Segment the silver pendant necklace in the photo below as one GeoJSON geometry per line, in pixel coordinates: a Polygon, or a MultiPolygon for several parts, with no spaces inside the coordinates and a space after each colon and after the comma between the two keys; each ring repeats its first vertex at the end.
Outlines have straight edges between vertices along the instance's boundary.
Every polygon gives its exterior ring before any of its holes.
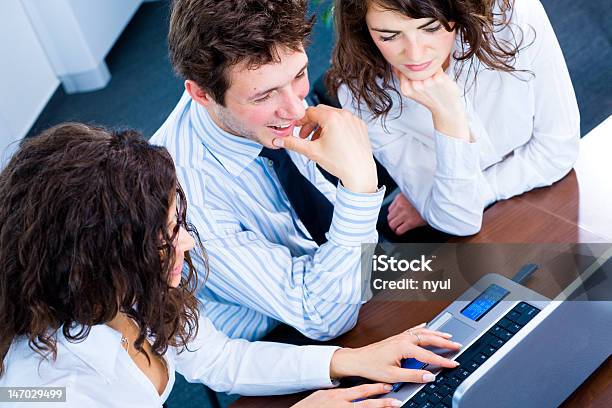
{"type": "Polygon", "coordinates": [[[122,336],[120,341],[122,346],[126,351],[127,353],[129,350],[129,343],[128,338],[123,335],[123,333],[122,332],[122,336]]]}

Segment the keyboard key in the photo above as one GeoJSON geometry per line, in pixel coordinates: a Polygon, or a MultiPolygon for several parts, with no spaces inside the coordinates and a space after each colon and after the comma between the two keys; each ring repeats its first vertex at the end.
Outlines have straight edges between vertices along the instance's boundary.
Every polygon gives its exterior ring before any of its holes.
{"type": "Polygon", "coordinates": [[[481,338],[483,340],[482,344],[484,345],[488,345],[491,344],[491,341],[496,339],[495,335],[494,337],[489,331],[485,333],[481,338]]]}
{"type": "Polygon", "coordinates": [[[480,365],[480,364],[474,361],[473,361],[464,366],[466,370],[470,371],[471,372],[475,371],[480,365]]]}
{"type": "Polygon", "coordinates": [[[439,374],[441,375],[436,376],[434,383],[438,385],[442,385],[446,383],[447,378],[445,375],[439,374]]]}
{"type": "Polygon", "coordinates": [[[442,403],[440,403],[436,405],[435,408],[451,408],[447,406],[442,403]]]}
{"type": "Polygon", "coordinates": [[[527,313],[523,314],[519,320],[516,323],[522,326],[526,325],[535,315],[535,311],[531,314],[527,313]]]}
{"type": "Polygon", "coordinates": [[[419,407],[419,404],[414,401],[410,400],[404,406],[404,408],[415,408],[419,407]]]}
{"type": "Polygon", "coordinates": [[[440,402],[442,400],[443,396],[436,392],[435,392],[430,395],[429,400],[432,404],[436,404],[440,402]]]}
{"type": "Polygon", "coordinates": [[[514,323],[510,320],[506,318],[504,318],[497,324],[500,326],[504,328],[504,329],[508,329],[508,327],[514,323]]]}
{"type": "Polygon", "coordinates": [[[509,315],[507,317],[511,320],[515,322],[518,322],[522,315],[522,314],[515,311],[511,311],[509,315]]]}
{"type": "Polygon", "coordinates": [[[442,385],[438,391],[439,394],[443,396],[446,396],[453,393],[455,391],[446,385],[442,385]]]}
{"type": "Polygon", "coordinates": [[[421,391],[416,394],[412,399],[414,401],[419,404],[422,404],[426,402],[429,397],[429,394],[426,392],[421,390],[421,391]]]}
{"type": "Polygon", "coordinates": [[[453,391],[460,385],[461,381],[455,377],[449,377],[446,383],[453,391]]]}
{"type": "Polygon", "coordinates": [[[500,338],[500,339],[504,340],[504,342],[510,339],[513,335],[513,334],[502,328],[498,326],[496,326],[493,328],[498,330],[493,330],[493,334],[500,338]]]}
{"type": "MultiPolygon", "coordinates": [[[[452,380],[456,378],[458,378],[460,383],[462,380],[462,379],[459,373],[460,368],[454,368],[456,369],[451,369],[446,372],[447,378],[448,376],[447,384],[451,383],[451,379],[452,380]]],[[[453,384],[455,382],[453,381],[452,381],[453,384]]]]}
{"type": "Polygon", "coordinates": [[[491,340],[489,344],[495,348],[497,349],[504,345],[505,343],[505,341],[499,338],[495,338],[491,340]]]}
{"type": "Polygon", "coordinates": [[[425,402],[422,406],[421,404],[421,408],[432,408],[436,407],[430,402],[425,402]]]}
{"type": "Polygon", "coordinates": [[[530,306],[526,303],[525,302],[521,302],[520,304],[516,306],[517,311],[522,314],[524,312],[528,310],[528,309],[532,307],[530,306]]]}
{"type": "Polygon", "coordinates": [[[516,334],[522,327],[522,326],[516,323],[511,323],[506,329],[513,334],[516,334]]]}
{"type": "Polygon", "coordinates": [[[467,378],[469,376],[470,372],[464,369],[459,369],[458,376],[458,378],[463,379],[467,378]]]}
{"type": "Polygon", "coordinates": [[[484,353],[479,353],[474,360],[476,362],[480,365],[481,364],[485,362],[488,358],[489,357],[483,354],[484,353]]]}
{"type": "Polygon", "coordinates": [[[491,356],[497,349],[489,344],[482,349],[482,353],[488,356],[491,356]]]}
{"type": "Polygon", "coordinates": [[[427,384],[427,385],[424,389],[428,394],[432,394],[434,392],[438,390],[439,387],[440,386],[434,383],[429,383],[431,384],[427,384]]]}
{"type": "MultiPolygon", "coordinates": [[[[461,367],[462,366],[468,364],[470,360],[471,361],[473,357],[473,353],[469,353],[466,355],[464,355],[459,358],[456,359],[457,363],[458,361],[461,367]]],[[[470,351],[469,349],[468,351],[470,351]]]]}
{"type": "Polygon", "coordinates": [[[452,407],[452,396],[450,395],[443,399],[442,403],[449,407],[452,407]]]}
{"type": "Polygon", "coordinates": [[[522,318],[526,315],[530,318],[534,317],[540,310],[532,306],[525,303],[523,303],[519,305],[521,307],[520,308],[516,310],[522,315],[521,318],[522,318]]]}

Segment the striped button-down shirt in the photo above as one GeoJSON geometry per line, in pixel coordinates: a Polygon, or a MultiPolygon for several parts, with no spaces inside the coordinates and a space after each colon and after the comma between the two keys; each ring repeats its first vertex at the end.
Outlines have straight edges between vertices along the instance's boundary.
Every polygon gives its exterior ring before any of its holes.
{"type": "MultiPolygon", "coordinates": [[[[197,295],[204,304],[206,314],[218,328],[231,337],[255,340],[265,335],[281,321],[294,327],[308,337],[321,340],[336,337],[354,326],[362,300],[363,285],[360,264],[361,244],[377,242],[376,223],[384,193],[382,189],[372,194],[352,193],[340,185],[336,188],[325,179],[313,162],[299,154],[288,152],[298,169],[334,204],[333,220],[327,235],[328,242],[319,247],[313,240],[291,206],[268,159],[259,156],[262,146],[256,142],[230,134],[217,127],[204,108],[195,102],[185,93],[167,120],[151,139],[151,143],[165,146],[174,158],[179,180],[187,195],[189,220],[197,229],[207,252],[210,270],[205,284],[197,295]]],[[[205,271],[201,258],[194,256],[199,271],[205,271]]]]}

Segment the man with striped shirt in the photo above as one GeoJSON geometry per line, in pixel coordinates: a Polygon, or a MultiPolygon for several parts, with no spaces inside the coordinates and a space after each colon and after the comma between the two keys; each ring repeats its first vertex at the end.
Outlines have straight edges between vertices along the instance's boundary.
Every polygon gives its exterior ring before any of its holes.
{"type": "MultiPolygon", "coordinates": [[[[281,322],[292,326],[311,339],[325,340],[338,336],[353,327],[356,322],[364,289],[360,264],[361,244],[377,242],[376,222],[384,191],[377,188],[378,182],[365,124],[348,112],[322,105],[305,109],[304,98],[308,92],[307,57],[303,48],[312,26],[312,20],[306,19],[306,1],[174,0],[168,40],[173,67],[185,80],[186,91],[167,120],[151,139],[152,143],[167,146],[175,161],[179,178],[190,203],[189,221],[196,226],[207,250],[210,269],[206,283],[199,296],[205,307],[205,312],[218,328],[233,338],[259,339],[281,322]],[[339,180],[324,174],[319,166],[339,180]]],[[[200,271],[204,271],[204,262],[199,259],[200,271]]]]}

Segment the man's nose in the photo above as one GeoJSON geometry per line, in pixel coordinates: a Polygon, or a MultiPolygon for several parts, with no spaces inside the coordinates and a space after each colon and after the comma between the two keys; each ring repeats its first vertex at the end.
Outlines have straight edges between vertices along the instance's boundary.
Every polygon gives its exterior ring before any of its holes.
{"type": "Polygon", "coordinates": [[[278,113],[281,118],[290,120],[294,120],[301,119],[305,114],[305,109],[303,99],[304,98],[294,92],[291,92],[283,98],[282,102],[282,106],[280,106],[278,113]]]}

